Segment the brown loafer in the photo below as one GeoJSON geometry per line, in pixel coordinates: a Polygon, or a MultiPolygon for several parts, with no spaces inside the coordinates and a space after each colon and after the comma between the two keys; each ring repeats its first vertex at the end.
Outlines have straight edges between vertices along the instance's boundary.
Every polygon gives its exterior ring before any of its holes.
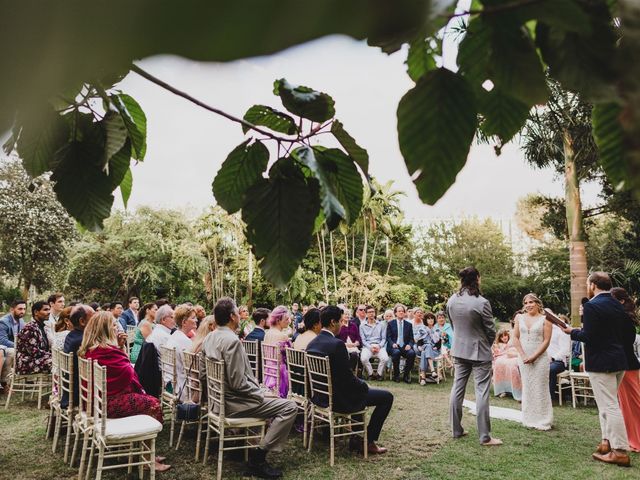
{"type": "Polygon", "coordinates": [[[630,462],[630,458],[626,451],[622,451],[612,450],[606,454],[593,453],[592,457],[597,460],[606,463],[618,465],[618,466],[629,467],[631,466],[630,462]]]}
{"type": "Polygon", "coordinates": [[[611,450],[610,444],[608,440],[605,439],[601,441],[596,450],[594,453],[600,454],[603,455],[609,453],[611,450]]]}
{"type": "Polygon", "coordinates": [[[388,451],[387,448],[381,447],[376,445],[375,442],[372,442],[368,444],[368,448],[367,450],[369,454],[373,454],[373,455],[386,453],[388,451]]]}

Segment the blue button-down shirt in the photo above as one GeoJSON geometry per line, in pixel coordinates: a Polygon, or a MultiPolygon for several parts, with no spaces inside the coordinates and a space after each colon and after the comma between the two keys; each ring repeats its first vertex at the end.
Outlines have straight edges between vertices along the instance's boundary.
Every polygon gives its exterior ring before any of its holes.
{"type": "Polygon", "coordinates": [[[360,323],[360,334],[363,347],[370,349],[372,344],[376,344],[383,348],[386,346],[386,328],[387,326],[385,321],[378,321],[372,325],[367,322],[360,323]]]}

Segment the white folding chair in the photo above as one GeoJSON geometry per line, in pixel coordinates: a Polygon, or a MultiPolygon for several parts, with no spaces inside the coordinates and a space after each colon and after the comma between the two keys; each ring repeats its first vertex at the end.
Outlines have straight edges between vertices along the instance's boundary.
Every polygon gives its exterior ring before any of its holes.
{"type": "Polygon", "coordinates": [[[143,478],[143,466],[149,466],[151,479],[155,479],[155,442],[157,435],[162,429],[162,424],[150,416],[146,415],[138,415],[108,420],[107,411],[106,367],[94,362],[93,369],[93,376],[94,396],[93,400],[94,414],[94,422],[93,435],[87,471],[87,479],[91,473],[94,451],[97,450],[98,458],[95,479],[100,480],[103,471],[127,467],[128,474],[132,472],[133,467],[138,467],[138,477],[143,478]],[[124,457],[127,461],[123,463],[109,463],[105,465],[105,460],[117,460],[124,457]]]}
{"type": "Polygon", "coordinates": [[[333,389],[329,357],[319,357],[306,354],[307,373],[311,396],[311,424],[309,432],[308,451],[311,451],[313,443],[313,434],[316,420],[322,423],[327,423],[329,427],[330,449],[330,465],[334,467],[335,445],[335,438],[353,436],[362,434],[364,458],[367,459],[368,447],[366,420],[367,409],[349,413],[335,412],[333,408],[333,389]],[[358,416],[362,419],[355,419],[354,416],[358,416]]]}
{"type": "Polygon", "coordinates": [[[287,347],[285,351],[288,369],[288,376],[289,384],[288,399],[293,400],[296,404],[299,410],[303,415],[303,448],[307,447],[307,436],[309,412],[310,411],[306,367],[305,352],[302,350],[297,350],[287,347]]]}
{"type": "Polygon", "coordinates": [[[279,396],[280,380],[280,368],[282,360],[280,353],[280,347],[277,345],[269,344],[262,342],[261,347],[262,373],[262,384],[277,396],[279,396]]]}
{"type": "Polygon", "coordinates": [[[54,349],[54,355],[58,357],[57,366],[57,373],[52,376],[58,377],[58,390],[55,399],[52,403],[52,409],[54,413],[55,423],[53,438],[52,452],[56,452],[59,436],[62,428],[66,426],[66,434],[63,461],[67,463],[70,444],[72,425],[76,408],[74,404],[74,357],[73,353],[66,353],[54,349]],[[62,405],[62,400],[66,395],[68,402],[64,408],[62,405]]]}
{"type": "MultiPolygon", "coordinates": [[[[585,406],[587,405],[589,399],[593,399],[595,402],[595,396],[587,372],[576,371],[572,371],[569,376],[571,382],[572,404],[574,409],[581,398],[585,406]]],[[[583,359],[583,366],[586,359],[584,349],[584,344],[581,344],[582,355],[583,359]]]]}
{"type": "Polygon", "coordinates": [[[176,419],[176,413],[178,401],[178,389],[176,351],[175,347],[169,348],[165,346],[160,346],[160,363],[163,386],[161,396],[161,402],[163,411],[170,422],[170,427],[169,446],[173,447],[173,442],[176,419]],[[171,392],[166,388],[171,384],[171,392]]]}
{"type": "Polygon", "coordinates": [[[259,361],[260,357],[259,352],[259,342],[257,341],[241,340],[242,344],[246,354],[249,359],[250,365],[255,377],[260,381],[259,374],[259,367],[260,363],[259,361]]]}
{"type": "Polygon", "coordinates": [[[223,361],[216,361],[210,358],[205,358],[206,367],[207,389],[208,394],[207,427],[203,464],[206,464],[207,460],[212,430],[218,439],[218,449],[217,480],[222,479],[223,452],[233,450],[245,450],[245,461],[248,457],[248,449],[252,448],[263,438],[266,426],[266,420],[258,418],[230,418],[225,415],[225,365],[223,361]],[[232,434],[227,434],[227,429],[232,429],[232,434]],[[228,442],[232,442],[232,446],[224,446],[228,442]],[[238,431],[244,431],[244,433],[233,433],[238,431]]]}
{"type": "Polygon", "coordinates": [[[186,387],[188,395],[188,401],[198,405],[199,411],[198,419],[193,421],[183,420],[178,420],[181,424],[179,435],[176,444],[176,451],[179,447],[182,439],[185,426],[189,424],[197,424],[197,435],[195,453],[195,461],[199,460],[200,447],[202,432],[202,427],[206,420],[207,406],[205,401],[203,401],[203,391],[200,378],[202,355],[183,351],[183,359],[184,373],[186,381],[186,387]]]}
{"type": "Polygon", "coordinates": [[[73,430],[75,435],[73,448],[70,462],[70,466],[74,466],[80,436],[83,437],[80,462],[78,474],[78,480],[82,480],[85,472],[86,459],[86,455],[92,441],[93,429],[93,361],[78,356],[78,401],[79,399],[78,412],[73,423],[73,430]]]}
{"type": "Polygon", "coordinates": [[[17,335],[14,342],[15,352],[15,357],[11,372],[8,377],[8,383],[9,387],[4,409],[8,409],[12,396],[17,393],[22,393],[21,398],[23,402],[25,398],[25,394],[29,394],[32,398],[36,394],[38,402],[38,409],[42,408],[42,399],[51,393],[48,389],[52,383],[52,378],[50,373],[21,374],[17,373],[17,369],[19,353],[18,343],[19,335],[17,335]]]}

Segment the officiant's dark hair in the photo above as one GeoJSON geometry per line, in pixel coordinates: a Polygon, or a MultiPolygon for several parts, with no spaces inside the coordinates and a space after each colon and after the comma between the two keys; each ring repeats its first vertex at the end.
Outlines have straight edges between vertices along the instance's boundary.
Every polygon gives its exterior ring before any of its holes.
{"type": "Polygon", "coordinates": [[[465,290],[469,295],[477,296],[476,297],[480,295],[479,281],[480,275],[479,271],[474,267],[470,266],[461,270],[458,275],[461,281],[461,287],[458,293],[462,294],[465,290]]]}
{"type": "Polygon", "coordinates": [[[590,274],[588,278],[588,282],[595,284],[598,289],[604,291],[611,290],[612,286],[612,282],[610,277],[608,273],[602,271],[598,271],[590,274]]]}

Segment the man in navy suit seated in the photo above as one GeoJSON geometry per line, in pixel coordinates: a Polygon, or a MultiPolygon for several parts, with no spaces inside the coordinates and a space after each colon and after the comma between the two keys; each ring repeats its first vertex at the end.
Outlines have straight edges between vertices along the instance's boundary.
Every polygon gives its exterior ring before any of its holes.
{"type": "Polygon", "coordinates": [[[254,341],[263,342],[265,335],[265,327],[267,319],[270,313],[269,309],[263,308],[258,308],[253,311],[252,318],[255,324],[255,328],[245,337],[245,340],[250,341],[254,341]]]}
{"type": "MultiPolygon", "coordinates": [[[[344,342],[336,338],[340,330],[340,320],[342,316],[342,310],[335,306],[327,306],[321,309],[320,317],[323,330],[307,346],[307,354],[317,356],[329,358],[333,388],[333,410],[340,413],[348,413],[362,410],[366,406],[375,406],[367,428],[368,444],[368,454],[384,454],[388,449],[376,445],[383,425],[389,413],[393,403],[393,395],[386,390],[370,388],[365,382],[354,375],[349,364],[349,356],[344,342]]],[[[350,438],[350,448],[355,450],[361,448],[363,442],[354,436],[350,438]]],[[[322,406],[327,406],[326,399],[316,398],[314,402],[322,406]]]]}
{"type": "Polygon", "coordinates": [[[413,328],[411,323],[405,320],[406,310],[405,306],[401,304],[397,304],[394,308],[394,314],[396,318],[389,321],[387,327],[387,337],[386,346],[387,352],[392,359],[393,367],[393,379],[396,383],[400,381],[399,370],[400,358],[404,357],[406,361],[403,372],[403,379],[405,383],[411,383],[411,373],[415,359],[413,328]]]}

